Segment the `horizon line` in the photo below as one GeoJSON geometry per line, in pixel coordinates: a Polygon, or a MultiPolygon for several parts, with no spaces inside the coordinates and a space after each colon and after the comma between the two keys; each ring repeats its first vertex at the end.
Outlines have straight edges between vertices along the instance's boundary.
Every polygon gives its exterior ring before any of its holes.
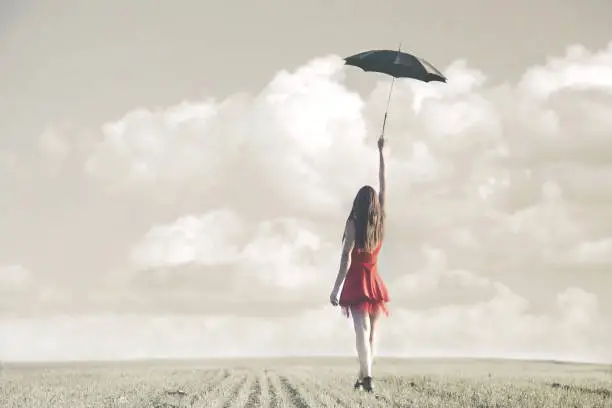
{"type": "MultiPolygon", "coordinates": [[[[159,363],[201,363],[244,360],[305,360],[312,359],[319,360],[326,359],[343,360],[354,359],[354,356],[344,355],[321,355],[299,355],[241,356],[195,357],[191,358],[187,357],[147,357],[115,359],[97,359],[87,360],[83,359],[65,360],[0,360],[0,367],[13,366],[25,366],[48,365],[54,366],[69,365],[85,365],[134,364],[159,363]]],[[[559,364],[612,366],[612,359],[608,362],[589,360],[540,358],[534,357],[507,357],[485,356],[403,356],[380,355],[377,360],[436,361],[468,361],[527,362],[551,364],[559,364]]]]}

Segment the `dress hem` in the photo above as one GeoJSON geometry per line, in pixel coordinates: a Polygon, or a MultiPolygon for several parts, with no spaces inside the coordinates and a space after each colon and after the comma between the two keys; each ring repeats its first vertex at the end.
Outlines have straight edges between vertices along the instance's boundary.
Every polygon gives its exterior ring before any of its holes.
{"type": "Polygon", "coordinates": [[[352,304],[344,304],[340,305],[342,309],[343,314],[348,318],[350,317],[350,313],[351,309],[356,309],[360,311],[365,312],[368,314],[372,314],[377,313],[381,311],[387,316],[389,316],[389,312],[386,306],[386,301],[368,301],[352,304]]]}

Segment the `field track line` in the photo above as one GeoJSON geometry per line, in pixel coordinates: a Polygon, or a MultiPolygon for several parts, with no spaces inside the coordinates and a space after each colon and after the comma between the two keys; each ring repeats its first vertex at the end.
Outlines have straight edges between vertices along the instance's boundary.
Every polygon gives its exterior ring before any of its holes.
{"type": "Polygon", "coordinates": [[[205,384],[204,390],[198,389],[193,389],[193,385],[188,388],[174,385],[166,385],[161,392],[156,392],[150,399],[150,403],[154,407],[164,408],[167,407],[191,407],[198,406],[197,403],[202,399],[204,394],[211,391],[227,377],[227,370],[206,370],[203,376],[198,378],[197,382],[205,384]]]}
{"type": "Polygon", "coordinates": [[[214,407],[218,406],[221,407],[227,400],[226,395],[233,395],[233,393],[242,383],[243,377],[247,377],[242,370],[224,369],[223,372],[223,378],[213,386],[207,388],[200,398],[203,407],[214,407]]]}
{"type": "Polygon", "coordinates": [[[383,405],[380,406],[388,407],[401,408],[407,406],[413,406],[411,401],[403,401],[400,403],[390,390],[396,390],[396,388],[392,387],[392,384],[386,376],[382,376],[378,379],[374,378],[374,384],[375,388],[373,393],[373,397],[383,405]]]}
{"type": "Polygon", "coordinates": [[[329,385],[336,381],[336,377],[329,374],[320,375],[314,372],[310,372],[307,385],[308,387],[314,395],[317,402],[314,406],[319,407],[337,407],[352,408],[359,406],[357,400],[353,399],[353,390],[352,386],[346,389],[344,393],[340,391],[337,387],[329,385]]]}
{"type": "Polygon", "coordinates": [[[257,373],[252,381],[249,393],[246,399],[247,407],[260,407],[264,404],[263,397],[263,383],[265,380],[263,376],[259,373],[257,373]]]}
{"type": "Polygon", "coordinates": [[[261,391],[259,403],[260,405],[257,407],[266,408],[271,408],[271,402],[270,385],[268,375],[268,370],[264,368],[263,372],[258,373],[258,377],[261,385],[261,391]]]}
{"type": "Polygon", "coordinates": [[[229,377],[229,371],[226,369],[216,369],[211,371],[209,375],[206,375],[200,380],[202,385],[204,385],[203,389],[200,389],[199,394],[203,394],[209,392],[214,389],[218,387],[218,385],[229,377]]]}
{"type": "MultiPolygon", "coordinates": [[[[347,402],[348,391],[343,394],[331,388],[327,380],[325,385],[319,380],[313,379],[312,385],[316,390],[318,397],[322,404],[325,404],[324,400],[321,395],[326,395],[330,397],[330,399],[334,400],[335,407],[341,407],[350,408],[356,405],[350,403],[350,396],[347,402]]],[[[351,388],[349,392],[354,392],[351,388]]]]}
{"type": "Polygon", "coordinates": [[[209,394],[220,387],[221,384],[226,381],[230,376],[229,370],[225,369],[218,369],[214,370],[210,370],[214,372],[203,379],[206,383],[204,389],[201,389],[192,399],[192,406],[198,401],[203,401],[206,405],[206,400],[209,394]],[[209,377],[210,381],[206,381],[209,377]]]}
{"type": "Polygon", "coordinates": [[[288,377],[284,375],[278,377],[284,392],[286,393],[296,408],[307,408],[320,406],[321,401],[317,402],[316,394],[312,395],[312,383],[309,381],[304,381],[303,377],[297,373],[296,373],[288,377]]]}
{"type": "MultiPolygon", "coordinates": [[[[223,373],[221,370],[213,370],[209,369],[202,372],[195,371],[192,376],[195,377],[200,381],[206,384],[213,384],[220,381],[223,373]]],[[[168,384],[165,384],[163,392],[168,395],[181,395],[179,394],[189,391],[180,384],[176,383],[174,380],[168,384]]]]}
{"type": "Polygon", "coordinates": [[[346,392],[338,394],[337,388],[331,388],[330,384],[323,386],[324,391],[336,399],[342,400],[338,404],[342,403],[346,406],[352,407],[358,405],[365,406],[369,408],[378,406],[388,408],[392,407],[399,408],[406,406],[395,401],[393,397],[389,394],[384,384],[384,380],[379,382],[375,380],[374,386],[375,386],[374,392],[370,394],[362,390],[353,390],[355,378],[343,376],[336,379],[334,386],[347,390],[346,392]]]}
{"type": "Polygon", "coordinates": [[[253,375],[251,371],[245,371],[241,370],[236,372],[234,376],[236,379],[236,385],[232,386],[231,392],[224,394],[227,396],[224,404],[221,408],[233,408],[244,407],[247,401],[253,380],[253,375]]]}
{"type": "Polygon", "coordinates": [[[278,374],[275,370],[267,370],[267,378],[269,385],[269,389],[270,401],[269,408],[283,408],[291,406],[287,395],[284,391],[284,389],[280,381],[278,374]]]}
{"type": "Polygon", "coordinates": [[[206,385],[198,394],[197,400],[199,401],[197,406],[207,407],[211,406],[212,402],[216,401],[216,398],[219,393],[223,394],[223,390],[227,389],[228,385],[232,383],[236,379],[234,379],[230,370],[228,369],[219,369],[214,381],[206,385]]]}

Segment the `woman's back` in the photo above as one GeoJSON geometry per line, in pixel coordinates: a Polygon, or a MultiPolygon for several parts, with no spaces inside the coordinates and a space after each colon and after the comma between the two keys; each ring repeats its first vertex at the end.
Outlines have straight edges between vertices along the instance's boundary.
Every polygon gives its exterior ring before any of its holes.
{"type": "Polygon", "coordinates": [[[349,274],[351,269],[352,270],[364,267],[369,268],[376,267],[378,259],[378,255],[382,246],[382,242],[380,242],[373,251],[369,252],[364,249],[360,248],[354,247],[351,254],[351,264],[349,268],[349,274]]]}

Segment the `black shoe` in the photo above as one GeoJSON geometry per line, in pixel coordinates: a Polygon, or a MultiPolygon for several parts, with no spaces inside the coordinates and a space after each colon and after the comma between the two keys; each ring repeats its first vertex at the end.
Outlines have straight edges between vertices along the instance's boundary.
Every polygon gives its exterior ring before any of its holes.
{"type": "Polygon", "coordinates": [[[360,389],[363,385],[363,383],[359,380],[358,379],[354,385],[354,390],[356,390],[360,389]]]}
{"type": "Polygon", "coordinates": [[[374,389],[372,382],[372,377],[367,376],[369,377],[364,377],[363,380],[362,384],[365,391],[370,392],[372,392],[374,389]]]}

